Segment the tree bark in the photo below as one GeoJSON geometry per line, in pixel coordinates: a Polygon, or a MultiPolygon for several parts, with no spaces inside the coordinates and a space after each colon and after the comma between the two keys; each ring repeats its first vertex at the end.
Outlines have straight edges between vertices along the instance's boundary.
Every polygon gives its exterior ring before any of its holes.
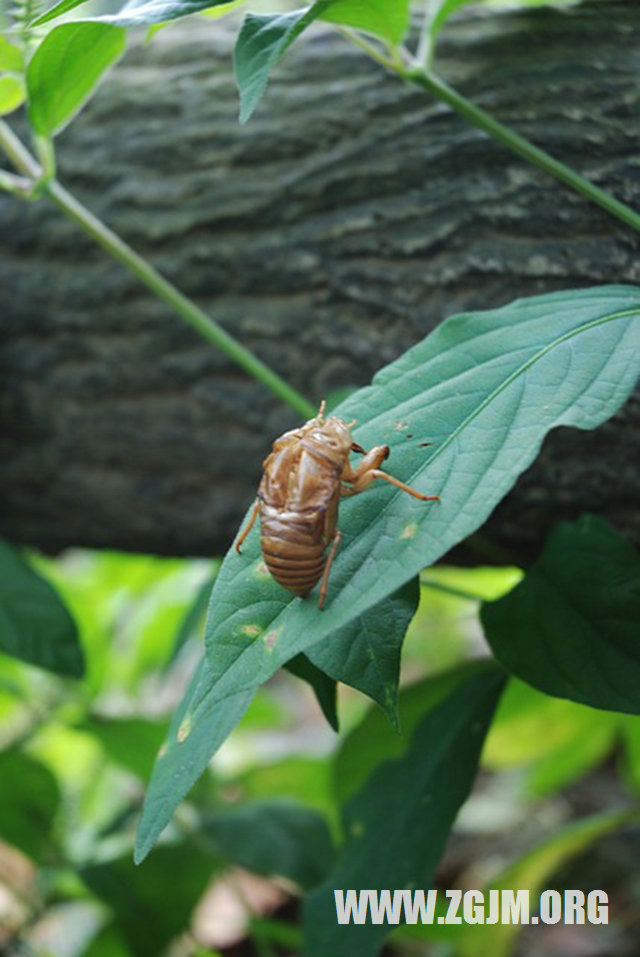
{"type": "MultiPolygon", "coordinates": [[[[233,28],[200,19],[171,27],[130,51],[80,118],[59,137],[60,177],[85,203],[279,373],[314,401],[343,386],[360,385],[454,311],[495,307],[517,297],[558,289],[639,280],[638,236],[609,215],[512,155],[420,91],[404,87],[327,28],[318,28],[286,57],[249,125],[237,126],[237,95],[230,75],[233,28]]],[[[0,195],[0,535],[52,551],[76,545],[202,556],[225,551],[255,493],[262,460],[273,438],[297,418],[186,327],[46,202],[29,205],[0,195]]],[[[638,150],[640,8],[635,2],[606,2],[560,12],[550,9],[499,15],[464,14],[446,28],[437,70],[478,104],[636,209],[640,206],[638,150]]],[[[637,464],[640,460],[640,399],[637,394],[613,420],[593,434],[564,429],[550,435],[539,458],[490,520],[485,534],[521,559],[536,551],[551,523],[587,511],[598,513],[640,544],[637,464]]]]}

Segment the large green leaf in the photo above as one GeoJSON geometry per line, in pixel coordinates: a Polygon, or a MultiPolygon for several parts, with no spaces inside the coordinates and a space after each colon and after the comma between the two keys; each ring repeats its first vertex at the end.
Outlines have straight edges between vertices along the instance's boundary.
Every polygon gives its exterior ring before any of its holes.
{"type": "Polygon", "coordinates": [[[52,136],[61,130],[92,94],[98,82],[105,72],[123,53],[126,45],[126,34],[124,30],[101,23],[78,22],[61,24],[53,29],[45,38],[37,49],[30,62],[27,71],[27,86],[29,101],[29,114],[32,126],[36,132],[45,136],[52,136]]]}
{"type": "Polygon", "coordinates": [[[333,847],[328,825],[320,814],[293,801],[281,798],[257,801],[221,810],[207,817],[202,826],[203,833],[214,842],[221,856],[262,875],[284,877],[306,890],[315,886],[325,877],[333,859],[333,847]]]}
{"type": "Polygon", "coordinates": [[[55,858],[53,841],[51,833],[53,821],[61,799],[60,790],[56,779],[49,769],[27,754],[16,749],[0,752],[0,838],[18,848],[37,861],[49,862],[55,858]]]}
{"type": "Polygon", "coordinates": [[[236,80],[240,95],[240,123],[246,122],[254,111],[265,90],[270,74],[291,45],[310,24],[319,19],[372,33],[392,44],[399,44],[408,29],[410,0],[317,0],[310,7],[283,14],[247,14],[237,39],[234,56],[236,80]]]}
{"type": "Polygon", "coordinates": [[[339,858],[324,884],[310,895],[305,916],[306,957],[336,956],[369,957],[376,952],[390,928],[385,924],[343,925],[337,923],[334,889],[430,887],[453,820],[472,785],[482,744],[504,681],[504,674],[491,663],[482,672],[459,684],[451,694],[424,715],[416,727],[406,752],[401,758],[381,764],[347,805],[344,812],[345,841],[339,858]]]}
{"type": "Polygon", "coordinates": [[[27,564],[16,550],[0,540],[0,651],[27,662],[65,676],[80,677],[84,674],[84,661],[75,623],[53,587],[27,564]]]}
{"type": "Polygon", "coordinates": [[[552,533],[540,558],[514,590],[496,602],[483,604],[481,618],[489,642],[496,656],[509,671],[546,693],[599,708],[640,714],[640,558],[632,546],[601,520],[588,516],[573,524],[562,524],[552,533]]]}
{"type": "Polygon", "coordinates": [[[355,440],[365,447],[385,442],[391,447],[389,470],[421,491],[441,494],[441,502],[424,504],[385,483],[343,502],[340,518],[343,542],[332,568],[329,597],[323,612],[317,610],[315,590],[307,600],[292,597],[271,579],[261,559],[257,534],[250,535],[240,556],[232,549],[223,562],[213,590],[207,628],[207,662],[201,680],[185,702],[150,785],[138,839],[138,854],[144,857],[169,819],[174,808],[243,713],[254,691],[288,660],[334,634],[388,596],[481,525],[536,454],[547,431],[561,424],[593,428],[615,412],[632,388],[640,368],[640,291],[633,287],[613,286],[554,294],[517,301],[498,310],[455,316],[375,377],[373,384],[349,397],[337,410],[346,420],[356,418],[355,440]]]}

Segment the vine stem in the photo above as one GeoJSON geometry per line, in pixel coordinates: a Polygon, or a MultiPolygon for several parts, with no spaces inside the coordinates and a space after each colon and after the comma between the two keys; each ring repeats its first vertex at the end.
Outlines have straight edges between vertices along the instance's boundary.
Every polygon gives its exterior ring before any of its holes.
{"type": "Polygon", "coordinates": [[[568,166],[549,155],[475,105],[433,73],[417,66],[396,71],[404,80],[425,89],[450,106],[472,124],[485,132],[497,141],[538,168],[542,169],[601,207],[640,233],[640,214],[595,185],[568,166]]]}
{"type": "Polygon", "coordinates": [[[227,332],[206,313],[170,282],[80,202],[56,179],[38,182],[42,175],[42,168],[6,123],[0,120],[0,144],[16,168],[31,180],[33,184],[100,246],[123,265],[160,299],[170,306],[179,317],[287,404],[306,417],[314,416],[316,408],[303,396],[227,332]]]}

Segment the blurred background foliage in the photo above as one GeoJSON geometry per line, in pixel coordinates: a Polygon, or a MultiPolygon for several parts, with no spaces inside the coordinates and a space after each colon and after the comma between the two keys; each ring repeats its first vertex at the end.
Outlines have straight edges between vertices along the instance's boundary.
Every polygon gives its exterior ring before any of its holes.
{"type": "MultiPolygon", "coordinates": [[[[480,600],[501,596],[520,579],[515,568],[434,568],[422,576],[421,603],[405,640],[400,708],[403,734],[398,736],[382,712],[349,688],[339,687],[340,734],[330,730],[308,685],[284,671],[266,685],[182,807],[161,844],[138,869],[131,863],[134,830],[152,764],[199,653],[207,599],[218,563],[71,550],[54,560],[31,553],[28,566],[53,584],[74,618],[85,661],[84,678],[63,677],[3,654],[0,658],[0,953],[60,957],[157,957],[161,954],[299,954],[299,897],[323,879],[339,841],[340,807],[383,758],[401,753],[415,717],[422,713],[428,696],[445,689],[451,670],[487,654],[477,614],[480,600]]],[[[640,883],[632,868],[634,831],[618,830],[640,785],[640,731],[637,718],[599,711],[544,695],[513,679],[505,693],[484,748],[483,767],[472,796],[462,809],[437,876],[441,887],[525,887],[604,886],[616,902],[610,927],[586,927],[592,946],[595,934],[621,955],[634,934],[640,883]]],[[[488,927],[403,927],[392,936],[389,953],[460,954],[517,952],[528,932],[511,927],[488,927]]],[[[579,947],[586,928],[574,927],[574,954],[595,952],[579,947]]],[[[559,929],[540,927],[536,939],[559,929]]]]}

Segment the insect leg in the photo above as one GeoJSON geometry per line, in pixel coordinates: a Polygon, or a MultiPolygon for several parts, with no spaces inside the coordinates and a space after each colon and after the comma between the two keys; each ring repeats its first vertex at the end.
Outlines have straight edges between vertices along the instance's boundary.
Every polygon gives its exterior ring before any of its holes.
{"type": "Polygon", "coordinates": [[[348,482],[351,487],[342,486],[341,495],[346,497],[358,494],[366,489],[375,479],[383,479],[418,499],[422,501],[430,501],[439,500],[439,496],[426,496],[380,469],[380,464],[389,456],[389,447],[385,445],[373,448],[367,453],[355,471],[348,463],[344,470],[341,477],[343,481],[348,482]]]}
{"type": "Polygon", "coordinates": [[[236,543],[236,550],[240,555],[241,551],[241,546],[251,530],[254,524],[259,511],[260,501],[257,499],[248,522],[245,528],[241,533],[236,543]]]}
{"type": "Polygon", "coordinates": [[[321,611],[323,607],[327,591],[330,570],[336,553],[342,539],[342,535],[340,531],[336,530],[333,540],[332,546],[326,563],[322,578],[318,602],[318,607],[321,611]]]}

